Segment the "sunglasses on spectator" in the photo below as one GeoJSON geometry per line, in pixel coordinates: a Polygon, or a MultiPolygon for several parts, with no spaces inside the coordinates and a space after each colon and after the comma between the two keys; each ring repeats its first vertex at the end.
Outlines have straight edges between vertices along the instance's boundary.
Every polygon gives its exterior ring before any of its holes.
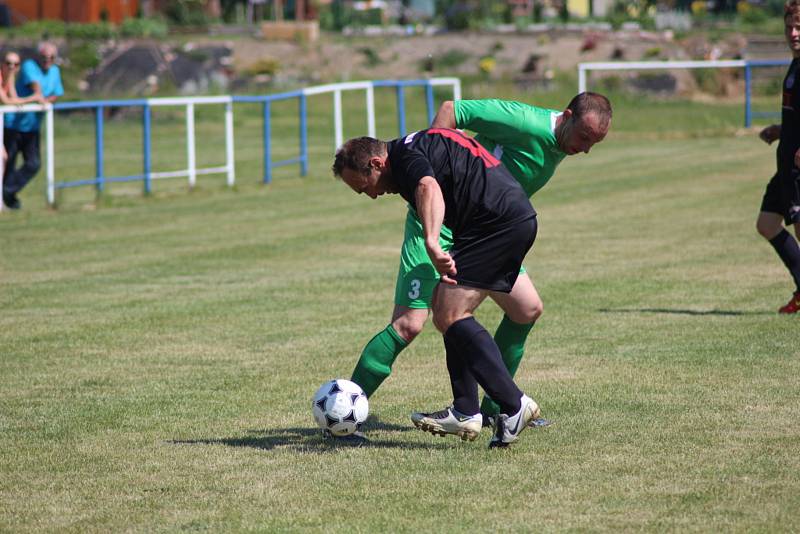
{"type": "Polygon", "coordinates": [[[51,60],[51,61],[55,60],[56,56],[54,55],[44,55],[43,58],[47,60],[51,60]]]}
{"type": "Polygon", "coordinates": [[[19,62],[7,61],[5,61],[5,64],[10,67],[17,67],[21,64],[19,62]]]}

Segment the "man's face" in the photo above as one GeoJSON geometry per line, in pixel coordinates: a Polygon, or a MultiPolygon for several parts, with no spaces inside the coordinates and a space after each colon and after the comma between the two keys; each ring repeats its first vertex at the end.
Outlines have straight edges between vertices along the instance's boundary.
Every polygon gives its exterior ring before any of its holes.
{"type": "Polygon", "coordinates": [[[374,199],[386,193],[394,193],[388,185],[389,182],[387,176],[382,176],[382,172],[385,168],[385,162],[380,158],[372,158],[369,163],[369,174],[364,174],[349,168],[344,168],[341,173],[342,180],[354,191],[359,194],[365,194],[374,199]]]}
{"type": "Polygon", "coordinates": [[[46,70],[55,64],[55,62],[57,55],[57,49],[53,46],[46,46],[41,50],[39,59],[41,67],[46,70]]]}
{"type": "Polygon", "coordinates": [[[570,110],[565,110],[565,122],[558,140],[560,148],[568,155],[572,155],[580,153],[588,153],[594,144],[598,143],[603,140],[607,133],[609,124],[604,125],[596,113],[588,113],[580,120],[576,120],[572,115],[570,110]]]}
{"type": "Polygon", "coordinates": [[[790,49],[795,57],[800,57],[800,12],[791,12],[785,16],[784,20],[785,24],[784,31],[787,43],[790,49]]]}

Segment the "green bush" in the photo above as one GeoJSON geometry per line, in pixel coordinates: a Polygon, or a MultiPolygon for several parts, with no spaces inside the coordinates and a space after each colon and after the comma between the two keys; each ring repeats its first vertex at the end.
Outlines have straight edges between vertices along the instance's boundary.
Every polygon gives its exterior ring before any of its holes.
{"type": "Polygon", "coordinates": [[[383,62],[379,55],[374,48],[370,47],[362,47],[357,50],[364,55],[366,66],[371,67],[375,67],[379,65],[383,62]]]}
{"type": "Polygon", "coordinates": [[[66,54],[69,60],[71,70],[81,72],[92,69],[98,66],[100,62],[100,57],[97,45],[87,41],[76,44],[71,44],[66,54]]]}
{"type": "Polygon", "coordinates": [[[167,36],[168,32],[168,25],[163,19],[157,18],[126,18],[119,27],[120,36],[128,37],[162,38],[167,36]]]}
{"type": "Polygon", "coordinates": [[[714,69],[692,69],[692,76],[699,90],[705,93],[714,95],[722,93],[722,83],[718,75],[718,71],[714,69]]]}
{"type": "Polygon", "coordinates": [[[741,20],[745,23],[755,25],[762,24],[770,18],[768,13],[763,9],[754,6],[749,9],[745,10],[740,13],[741,20]]]}
{"type": "Polygon", "coordinates": [[[274,58],[264,57],[249,66],[245,70],[246,74],[253,76],[260,75],[275,75],[280,69],[280,62],[274,58]]]}
{"type": "Polygon", "coordinates": [[[107,22],[100,22],[96,23],[70,23],[66,25],[66,37],[75,39],[96,40],[102,40],[111,38],[117,36],[117,31],[115,26],[107,22]]]}
{"type": "Polygon", "coordinates": [[[207,25],[208,21],[203,8],[204,4],[202,0],[169,0],[164,8],[164,13],[170,22],[182,26],[203,26],[207,25]]]}
{"type": "Polygon", "coordinates": [[[68,23],[58,20],[29,21],[8,31],[10,36],[30,37],[36,39],[45,39],[63,37],[71,39],[100,40],[112,38],[118,36],[118,29],[112,24],[107,22],[89,23],[68,23]]]}
{"type": "Polygon", "coordinates": [[[345,8],[340,2],[332,2],[331,4],[325,5],[320,5],[318,13],[320,28],[326,31],[340,31],[347,26],[351,24],[353,11],[345,8]]]}
{"type": "Polygon", "coordinates": [[[451,69],[460,66],[470,58],[470,54],[459,49],[451,49],[441,54],[437,55],[432,58],[435,66],[440,69],[451,69]]]}
{"type": "Polygon", "coordinates": [[[378,8],[373,8],[371,9],[367,9],[360,11],[354,11],[351,15],[351,24],[355,26],[368,26],[383,25],[383,10],[378,8]]]}
{"type": "Polygon", "coordinates": [[[37,21],[31,21],[15,27],[10,30],[11,34],[39,39],[43,38],[45,39],[57,37],[64,37],[66,34],[66,23],[59,20],[39,20],[37,21]]]}

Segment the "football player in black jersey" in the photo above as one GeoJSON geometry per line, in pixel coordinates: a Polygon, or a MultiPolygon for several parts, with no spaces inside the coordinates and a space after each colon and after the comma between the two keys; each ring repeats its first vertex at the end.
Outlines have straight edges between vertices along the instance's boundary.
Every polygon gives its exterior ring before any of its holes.
{"type": "Polygon", "coordinates": [[[795,291],[788,303],[779,309],[780,313],[792,314],[800,312],[800,248],[796,239],[784,228],[784,224],[794,226],[795,234],[800,237],[800,145],[800,0],[788,0],[784,7],[785,36],[793,58],[783,84],[782,111],[781,124],[774,124],[763,129],[760,133],[760,138],[769,144],[779,139],[777,151],[777,171],[768,184],[763,198],[760,212],[757,221],[757,230],[773,247],[789,271],[795,283],[795,291]]]}
{"type": "Polygon", "coordinates": [[[509,293],[514,285],[524,257],[533,244],[537,229],[536,214],[521,186],[497,159],[472,138],[456,130],[437,128],[417,132],[388,143],[368,137],[350,139],[337,151],[332,171],[354,191],[374,199],[385,193],[398,193],[412,206],[421,219],[427,253],[442,278],[435,290],[432,303],[433,323],[443,335],[454,405],[437,412],[412,414],[412,422],[420,429],[439,435],[452,434],[472,442],[480,432],[483,420],[479,411],[478,384],[500,407],[501,413],[495,419],[490,447],[507,447],[540,414],[539,405],[517,387],[504,364],[500,351],[491,335],[476,320],[473,313],[485,298],[496,293],[509,293]],[[443,250],[439,240],[442,223],[453,231],[453,245],[449,253],[443,250]]]}

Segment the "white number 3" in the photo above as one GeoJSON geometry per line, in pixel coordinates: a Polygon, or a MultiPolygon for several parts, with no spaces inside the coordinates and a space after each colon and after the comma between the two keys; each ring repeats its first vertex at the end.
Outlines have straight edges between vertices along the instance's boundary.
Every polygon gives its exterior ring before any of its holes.
{"type": "Polygon", "coordinates": [[[419,279],[415,279],[410,282],[411,291],[408,292],[408,297],[412,299],[417,299],[420,295],[420,291],[421,283],[419,279]]]}

